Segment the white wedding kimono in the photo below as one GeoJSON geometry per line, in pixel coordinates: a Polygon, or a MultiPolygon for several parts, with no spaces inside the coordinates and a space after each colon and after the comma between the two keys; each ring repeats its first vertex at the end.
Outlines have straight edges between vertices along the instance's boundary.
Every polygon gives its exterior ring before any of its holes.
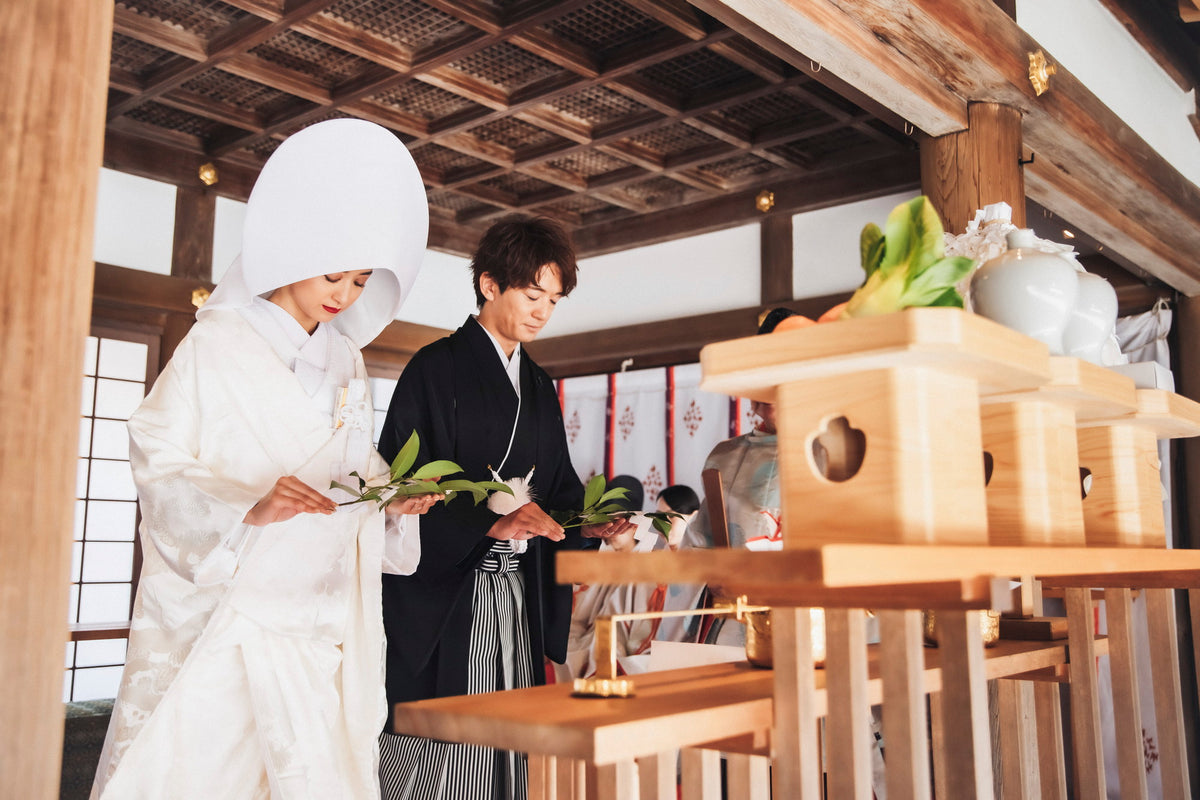
{"type": "Polygon", "coordinates": [[[131,459],[142,515],[143,566],[133,616],[125,674],[97,774],[92,798],[307,798],[359,800],[378,796],[377,739],[387,714],[383,680],[380,569],[411,574],[420,556],[414,517],[405,517],[407,532],[387,518],[371,502],[341,507],[332,515],[306,514],[256,529],[243,524],[243,516],[286,474],[342,502],[350,496],[326,488],[355,469],[365,477],[385,474],[387,466],[370,444],[374,417],[359,349],[330,326],[322,326],[330,361],[350,364],[349,397],[337,414],[327,402],[339,387],[305,388],[303,379],[330,380],[306,363],[292,369],[241,312],[222,310],[209,312],[193,327],[130,422],[131,459]]]}

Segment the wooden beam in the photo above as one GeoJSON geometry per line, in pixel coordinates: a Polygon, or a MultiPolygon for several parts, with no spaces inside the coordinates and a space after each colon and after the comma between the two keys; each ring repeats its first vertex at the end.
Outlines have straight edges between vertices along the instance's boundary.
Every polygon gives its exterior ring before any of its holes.
{"type": "MultiPolygon", "coordinates": [[[[573,236],[578,256],[588,257],[627,249],[751,223],[761,219],[761,213],[755,209],[754,198],[758,190],[749,189],[741,192],[675,209],[645,214],[633,219],[582,227],[573,236]]],[[[775,193],[775,214],[793,214],[914,189],[919,186],[919,168],[915,152],[861,163],[838,170],[816,172],[780,185],[767,180],[762,187],[775,193]]]]}
{"type": "Polygon", "coordinates": [[[777,38],[863,93],[872,96],[928,134],[938,136],[965,129],[967,101],[996,102],[1022,112],[1024,145],[1036,153],[1036,161],[1024,171],[1029,196],[1075,223],[1111,248],[1185,294],[1200,293],[1200,267],[1184,254],[1200,252],[1200,189],[1182,176],[1060,64],[1047,93],[1037,96],[1028,80],[1028,54],[1040,48],[993,0],[911,0],[901,13],[879,13],[879,4],[870,0],[817,0],[783,3],[766,0],[697,0],[697,6],[719,16],[736,16],[762,29],[758,35],[777,38]]]}
{"type": "Polygon", "coordinates": [[[85,339],[88,333],[93,237],[98,177],[101,160],[113,13],[113,3],[70,0],[6,0],[0,19],[0,141],[0,235],[0,286],[8,300],[0,317],[0,421],[0,499],[5,510],[4,535],[0,536],[0,705],[0,767],[6,795],[43,800],[59,796],[63,733],[62,676],[75,497],[79,407],[85,339]]]}
{"type": "MultiPolygon", "coordinates": [[[[527,345],[532,357],[554,378],[559,378],[619,371],[623,359],[634,358],[633,369],[697,362],[701,348],[710,343],[753,335],[758,327],[757,319],[762,306],[739,309],[541,339],[527,345]]],[[[770,304],[788,308],[815,319],[831,307],[848,299],[850,292],[770,304]]]]}

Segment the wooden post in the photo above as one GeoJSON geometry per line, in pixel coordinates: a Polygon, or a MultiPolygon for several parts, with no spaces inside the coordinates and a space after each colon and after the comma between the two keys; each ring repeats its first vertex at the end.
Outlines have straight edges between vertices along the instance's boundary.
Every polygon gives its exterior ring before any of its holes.
{"type": "Polygon", "coordinates": [[[991,800],[994,796],[993,774],[981,627],[976,613],[959,610],[937,610],[938,645],[942,660],[941,721],[946,775],[944,781],[936,790],[938,798],[958,798],[973,797],[979,800],[991,800]]]}
{"type": "Polygon", "coordinates": [[[924,138],[921,143],[921,191],[928,196],[941,217],[945,231],[954,234],[962,233],[977,209],[995,202],[1007,202],[1012,208],[1012,221],[1019,227],[1025,226],[1025,194],[1023,173],[1019,161],[1022,154],[1021,113],[1016,108],[989,102],[971,102],[968,107],[968,130],[933,138],[924,138]]]}
{"type": "Polygon", "coordinates": [[[176,194],[175,215],[171,275],[211,283],[216,195],[212,190],[201,187],[179,186],[176,194]]]}
{"type": "Polygon", "coordinates": [[[772,610],[774,674],[774,744],[775,762],[773,776],[774,796],[810,800],[822,798],[820,757],[818,742],[818,715],[814,671],[811,616],[809,609],[779,607],[772,610]]]}
{"type": "Polygon", "coordinates": [[[1065,595],[1068,619],[1070,674],[1071,727],[1077,795],[1081,797],[1106,797],[1106,785],[1102,749],[1093,614],[1095,608],[1089,588],[1067,588],[1065,595]]]}
{"type": "Polygon", "coordinates": [[[64,647],[67,640],[67,605],[83,352],[90,317],[96,189],[101,162],[113,5],[111,0],[6,0],[0,18],[0,170],[0,284],[5,300],[0,319],[0,357],[4,380],[0,382],[0,498],[6,515],[0,541],[0,708],[0,768],[6,796],[47,800],[58,797],[63,723],[62,688],[64,647]]]}
{"type": "Polygon", "coordinates": [[[761,303],[766,306],[793,300],[793,229],[792,216],[787,214],[767,216],[760,225],[761,247],[761,303]]]}
{"type": "Polygon", "coordinates": [[[883,735],[887,753],[886,774],[888,797],[927,800],[932,796],[928,751],[927,721],[921,612],[916,610],[882,610],[877,612],[880,634],[880,671],[883,695],[883,735]]]}

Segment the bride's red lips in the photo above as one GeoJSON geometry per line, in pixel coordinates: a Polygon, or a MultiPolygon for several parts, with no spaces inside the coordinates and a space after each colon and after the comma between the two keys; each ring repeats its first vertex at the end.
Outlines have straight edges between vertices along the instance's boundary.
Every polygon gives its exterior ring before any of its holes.
{"type": "Polygon", "coordinates": [[[334,314],[339,313],[341,309],[327,306],[323,305],[322,308],[329,313],[334,314]]]}

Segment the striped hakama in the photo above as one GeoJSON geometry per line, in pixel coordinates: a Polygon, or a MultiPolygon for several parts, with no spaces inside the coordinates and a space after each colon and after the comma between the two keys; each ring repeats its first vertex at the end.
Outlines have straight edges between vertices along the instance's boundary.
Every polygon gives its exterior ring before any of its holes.
{"type": "MultiPolygon", "coordinates": [[[[518,753],[386,732],[381,735],[381,788],[383,800],[524,800],[527,794],[526,755],[518,753]]],[[[497,542],[474,572],[472,623],[469,646],[468,694],[533,686],[532,663],[523,578],[519,570],[519,558],[508,541],[497,542]]]]}

